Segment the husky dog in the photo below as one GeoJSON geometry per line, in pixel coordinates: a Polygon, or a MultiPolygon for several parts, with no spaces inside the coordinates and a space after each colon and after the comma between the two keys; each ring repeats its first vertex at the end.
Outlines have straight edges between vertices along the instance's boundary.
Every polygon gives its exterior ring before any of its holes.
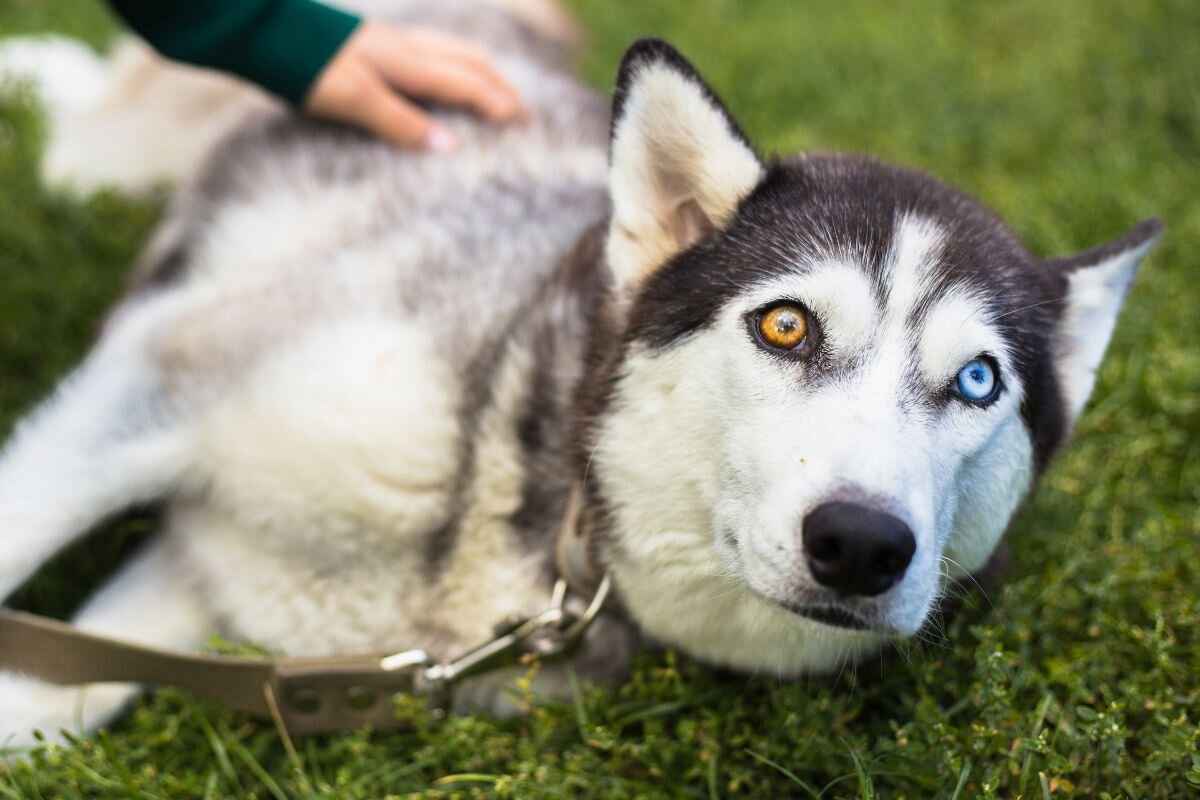
{"type": "MultiPolygon", "coordinates": [[[[445,26],[488,45],[534,110],[528,125],[499,129],[455,111],[437,111],[464,144],[456,157],[403,152],[357,132],[305,120],[227,87],[207,105],[231,130],[186,181],[92,354],[14,434],[0,461],[0,598],[8,595],[54,553],[103,519],[139,502],[166,501],[161,533],[78,614],[82,628],[167,647],[198,647],[214,632],[296,656],[414,648],[448,655],[486,640],[498,619],[542,609],[554,578],[553,538],[573,484],[581,486],[596,563],[612,577],[619,609],[594,629],[577,661],[588,675],[619,674],[634,646],[668,645],[708,664],[787,677],[827,671],[920,629],[949,580],[966,577],[989,562],[1014,512],[1084,409],[1128,286],[1161,226],[1148,220],[1114,242],[1063,260],[1031,255],[1002,221],[968,196],[917,172],[843,154],[763,158],[691,64],[662,41],[640,40],[623,59],[611,108],[571,77],[562,33],[521,3],[414,0],[371,9],[397,21],[445,26]]],[[[103,725],[134,694],[135,686],[56,687],[8,674],[0,677],[0,741],[28,742],[30,731],[103,725]]],[[[201,79],[159,64],[141,79],[175,102],[201,79]]],[[[469,707],[499,708],[500,684],[481,680],[466,692],[469,707]]],[[[187,114],[156,120],[157,136],[195,142],[187,114]]]]}

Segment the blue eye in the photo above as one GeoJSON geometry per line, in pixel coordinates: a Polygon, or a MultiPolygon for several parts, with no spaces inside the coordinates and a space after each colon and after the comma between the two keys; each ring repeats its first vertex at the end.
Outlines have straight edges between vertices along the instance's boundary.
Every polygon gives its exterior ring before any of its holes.
{"type": "Polygon", "coordinates": [[[968,362],[959,372],[956,379],[956,389],[964,398],[975,403],[986,403],[995,397],[999,388],[999,383],[995,366],[990,359],[980,357],[968,362]]]}

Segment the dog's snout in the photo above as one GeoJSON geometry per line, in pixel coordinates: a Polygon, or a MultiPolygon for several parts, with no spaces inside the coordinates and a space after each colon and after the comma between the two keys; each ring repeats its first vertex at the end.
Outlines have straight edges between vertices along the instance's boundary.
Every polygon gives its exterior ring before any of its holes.
{"type": "Polygon", "coordinates": [[[845,595],[875,596],[887,590],[903,577],[916,549],[916,540],[909,526],[894,516],[860,504],[841,502],[832,502],[817,507],[804,518],[802,526],[802,540],[810,571],[819,583],[845,595]]]}

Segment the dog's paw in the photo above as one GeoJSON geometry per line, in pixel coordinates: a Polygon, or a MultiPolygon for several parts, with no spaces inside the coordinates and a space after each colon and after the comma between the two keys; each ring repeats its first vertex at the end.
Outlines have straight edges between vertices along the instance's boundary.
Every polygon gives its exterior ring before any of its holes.
{"type": "Polygon", "coordinates": [[[34,732],[41,732],[43,741],[54,743],[64,741],[63,733],[86,734],[103,725],[115,717],[136,693],[136,687],[128,684],[96,684],[79,687],[58,686],[17,674],[0,672],[0,751],[19,752],[39,744],[34,732]]]}

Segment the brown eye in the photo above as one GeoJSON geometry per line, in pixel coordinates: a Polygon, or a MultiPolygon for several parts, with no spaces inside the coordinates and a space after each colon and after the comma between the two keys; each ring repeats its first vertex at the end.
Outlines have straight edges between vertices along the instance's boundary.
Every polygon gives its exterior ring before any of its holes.
{"type": "Polygon", "coordinates": [[[794,305],[784,304],[769,309],[760,316],[758,323],[759,333],[765,343],[775,348],[792,350],[802,345],[806,340],[808,329],[807,320],[804,310],[794,305]]]}

